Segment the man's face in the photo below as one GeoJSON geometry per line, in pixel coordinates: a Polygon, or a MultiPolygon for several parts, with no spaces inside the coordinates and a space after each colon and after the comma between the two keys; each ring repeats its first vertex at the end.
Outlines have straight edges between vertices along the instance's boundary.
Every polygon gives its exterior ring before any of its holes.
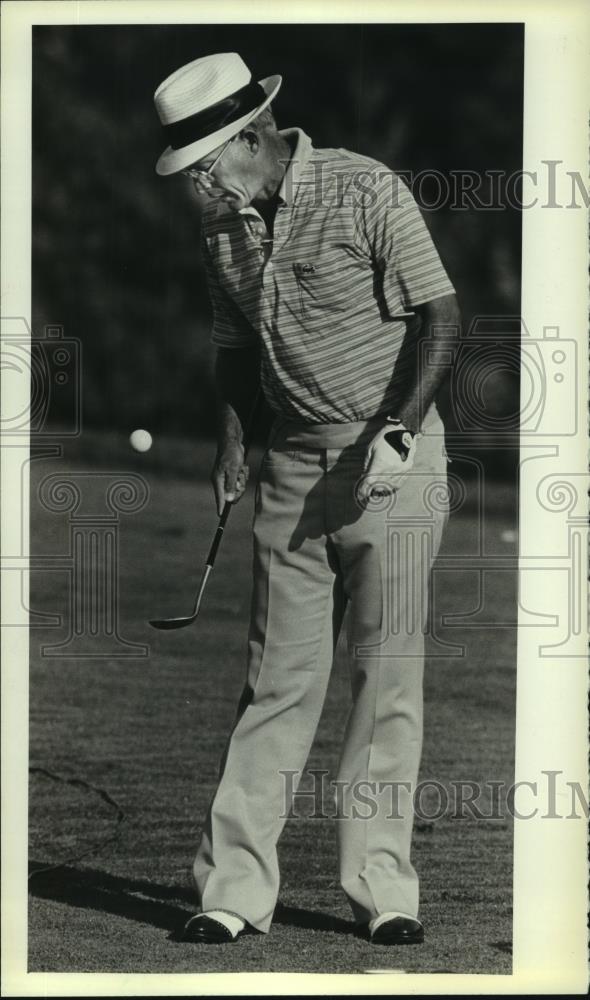
{"type": "Polygon", "coordinates": [[[261,188],[261,181],[259,165],[259,146],[253,150],[252,145],[244,141],[240,135],[213,150],[208,156],[192,165],[185,172],[193,182],[197,196],[221,200],[236,212],[250,204],[261,188]]]}

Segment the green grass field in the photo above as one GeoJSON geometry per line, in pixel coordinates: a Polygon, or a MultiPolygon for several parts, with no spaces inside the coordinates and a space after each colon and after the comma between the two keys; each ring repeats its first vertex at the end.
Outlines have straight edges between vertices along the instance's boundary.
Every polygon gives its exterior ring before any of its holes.
{"type": "MultiPolygon", "coordinates": [[[[389,968],[417,972],[511,972],[512,826],[508,816],[485,821],[452,816],[417,823],[413,859],[421,877],[421,915],[427,932],[424,946],[397,949],[372,946],[354,935],[350,911],[338,884],[334,819],[291,818],[280,842],[282,881],[279,906],[269,935],[246,935],[233,945],[217,947],[179,943],[174,935],[196,906],[189,874],[201,822],[215,784],[218,763],[243,681],[248,613],[252,491],[233,512],[197,626],[174,633],[155,633],[147,624],[148,617],[188,612],[216,522],[210,489],[203,476],[212,459],[212,447],[177,445],[174,477],[157,445],[146,458],[131,455],[116,441],[98,436],[67,458],[32,462],[32,553],[47,557],[68,552],[68,514],[48,513],[36,498],[37,485],[47,474],[63,471],[73,476],[92,469],[140,472],[149,484],[150,502],[140,511],[119,520],[119,631],[127,641],[150,645],[148,658],[70,658],[41,655],[41,647],[62,642],[68,635],[69,579],[63,568],[32,573],[31,608],[36,613],[64,615],[62,627],[37,626],[31,633],[30,700],[30,863],[30,900],[29,971],[160,973],[243,971],[350,973],[389,968]],[[119,823],[116,808],[97,791],[104,790],[123,813],[119,823]]],[[[481,602],[477,574],[468,561],[477,551],[514,557],[517,545],[502,533],[515,528],[514,499],[504,486],[487,488],[484,526],[472,497],[449,523],[441,556],[465,556],[464,565],[435,572],[433,623],[425,685],[425,738],[421,776],[450,786],[450,781],[513,781],[515,712],[515,574],[509,568],[488,573],[481,602]],[[472,614],[461,626],[443,625],[443,614],[472,614]]],[[[308,765],[335,772],[349,697],[344,650],[339,648],[324,710],[308,765]]]]}

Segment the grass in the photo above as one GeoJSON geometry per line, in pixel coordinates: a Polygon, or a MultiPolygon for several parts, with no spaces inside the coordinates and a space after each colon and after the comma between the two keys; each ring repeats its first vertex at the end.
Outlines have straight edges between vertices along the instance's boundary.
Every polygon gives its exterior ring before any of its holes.
{"type": "MultiPolygon", "coordinates": [[[[36,499],[36,485],[47,474],[96,468],[139,471],[149,483],[150,502],[141,512],[121,516],[119,528],[120,633],[126,640],[149,645],[148,658],[66,659],[41,656],[41,646],[60,642],[67,636],[68,578],[59,568],[32,574],[31,606],[36,612],[66,615],[62,628],[39,627],[32,630],[30,681],[30,764],[34,769],[30,775],[30,862],[33,870],[60,863],[64,866],[33,875],[30,882],[29,971],[96,972],[359,972],[373,968],[402,968],[409,972],[509,973],[511,969],[512,826],[508,817],[482,821],[445,815],[435,822],[419,821],[414,838],[414,861],[421,877],[421,915],[426,927],[426,943],[418,948],[390,949],[373,946],[354,936],[350,912],[338,883],[334,820],[302,818],[288,820],[280,845],[282,881],[279,905],[270,934],[245,936],[229,948],[177,943],[174,933],[196,906],[189,874],[201,822],[215,784],[218,762],[242,686],[248,612],[252,493],[234,510],[197,626],[175,633],[156,633],[147,626],[147,618],[188,610],[216,521],[209,489],[201,474],[211,460],[211,448],[176,445],[177,475],[166,474],[165,456],[130,457],[119,440],[94,437],[86,454],[80,449],[66,460],[33,462],[32,551],[38,555],[65,554],[68,546],[68,516],[45,511],[36,499]],[[96,790],[105,790],[125,815],[118,825],[116,810],[96,790]],[[187,475],[193,462],[201,477],[187,475]],[[77,779],[86,784],[68,784],[59,778],[77,779]]],[[[512,782],[515,714],[515,579],[512,570],[488,572],[481,610],[460,625],[442,624],[442,615],[475,612],[479,602],[477,574],[468,561],[482,544],[486,552],[515,556],[515,545],[502,534],[515,527],[511,495],[500,485],[488,489],[484,537],[473,497],[450,521],[441,554],[466,556],[463,568],[437,571],[434,599],[435,640],[430,639],[425,686],[425,736],[421,778],[435,778],[449,789],[453,780],[512,782]],[[441,642],[463,645],[465,655],[440,658],[441,642]]],[[[344,651],[339,648],[322,718],[308,765],[335,772],[349,696],[344,651]]]]}

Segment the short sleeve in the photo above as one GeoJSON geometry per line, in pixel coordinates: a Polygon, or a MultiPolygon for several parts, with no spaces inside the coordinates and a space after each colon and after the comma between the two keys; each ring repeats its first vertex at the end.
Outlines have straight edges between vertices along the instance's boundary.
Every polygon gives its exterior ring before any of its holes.
{"type": "Polygon", "coordinates": [[[433,299],[454,293],[454,288],[445,270],[426,224],[411,192],[399,176],[383,167],[376,176],[375,183],[371,188],[371,197],[366,199],[362,210],[365,232],[374,260],[383,275],[384,295],[394,308],[410,309],[433,299]]]}
{"type": "Polygon", "coordinates": [[[201,252],[205,266],[208,289],[213,312],[213,327],[210,340],[215,346],[225,348],[241,348],[257,346],[258,337],[255,331],[239,308],[219,282],[218,274],[212,260],[206,239],[202,237],[201,242],[201,252]]]}

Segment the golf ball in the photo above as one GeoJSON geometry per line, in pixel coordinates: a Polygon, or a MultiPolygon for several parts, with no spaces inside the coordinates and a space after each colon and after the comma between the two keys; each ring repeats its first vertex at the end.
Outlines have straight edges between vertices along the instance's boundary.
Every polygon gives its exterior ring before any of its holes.
{"type": "Polygon", "coordinates": [[[152,442],[151,434],[147,430],[141,429],[136,429],[131,434],[129,439],[132,447],[139,452],[146,452],[151,448],[152,442]]]}

